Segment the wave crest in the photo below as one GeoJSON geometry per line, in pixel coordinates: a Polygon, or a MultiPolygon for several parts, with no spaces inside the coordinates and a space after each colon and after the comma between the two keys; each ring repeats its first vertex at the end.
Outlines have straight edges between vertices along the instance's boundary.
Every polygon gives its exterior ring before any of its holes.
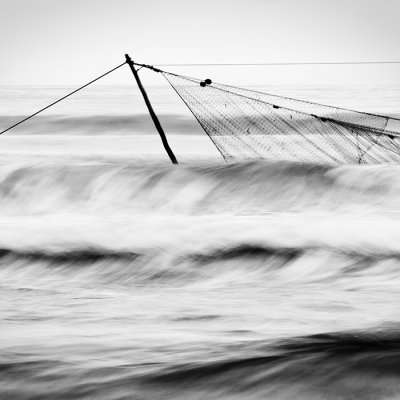
{"type": "Polygon", "coordinates": [[[14,164],[0,166],[0,202],[3,213],[8,211],[18,213],[66,210],[72,212],[110,212],[114,210],[142,213],[150,212],[202,214],[219,213],[249,215],[280,211],[356,209],[387,210],[398,211],[399,207],[397,199],[400,192],[400,169],[395,166],[363,167],[338,167],[282,162],[255,162],[232,165],[182,165],[178,168],[154,163],[135,164],[110,162],[65,164],[60,163],[14,164]]]}

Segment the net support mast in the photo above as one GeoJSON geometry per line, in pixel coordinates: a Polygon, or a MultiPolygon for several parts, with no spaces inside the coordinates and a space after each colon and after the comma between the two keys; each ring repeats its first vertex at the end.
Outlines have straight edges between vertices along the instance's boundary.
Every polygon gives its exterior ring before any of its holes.
{"type": "Polygon", "coordinates": [[[173,152],[168,143],[165,133],[157,116],[151,104],[147,94],[140,80],[138,72],[135,68],[135,64],[134,63],[128,54],[125,54],[126,61],[130,68],[134,76],[138,86],[141,92],[149,112],[155,126],[161,138],[164,147],[170,159],[173,164],[179,164],[173,152]]]}

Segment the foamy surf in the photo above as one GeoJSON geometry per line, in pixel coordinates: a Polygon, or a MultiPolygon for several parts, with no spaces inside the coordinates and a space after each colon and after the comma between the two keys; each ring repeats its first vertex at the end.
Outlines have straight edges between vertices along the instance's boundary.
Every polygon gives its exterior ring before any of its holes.
{"type": "Polygon", "coordinates": [[[84,158],[55,156],[38,159],[25,154],[24,161],[16,161],[16,155],[0,164],[0,201],[3,215],[10,211],[29,213],[54,210],[63,213],[109,212],[141,214],[145,213],[212,214],[252,215],[272,212],[321,210],[326,211],[376,212],[380,213],[391,212],[396,213],[399,209],[397,197],[400,192],[399,166],[330,166],[284,162],[273,162],[263,161],[226,165],[215,162],[187,162],[178,168],[156,161],[131,161],[126,155],[118,157],[109,156],[100,161],[91,160],[86,153],[84,158]]]}

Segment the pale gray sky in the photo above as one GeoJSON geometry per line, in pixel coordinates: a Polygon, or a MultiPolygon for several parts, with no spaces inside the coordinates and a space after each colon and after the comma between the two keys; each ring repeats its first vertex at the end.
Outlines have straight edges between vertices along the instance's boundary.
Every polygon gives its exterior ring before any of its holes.
{"type": "MultiPolygon", "coordinates": [[[[400,60],[400,47],[397,42],[400,35],[400,0],[392,0],[162,0],[0,0],[0,47],[1,51],[0,84],[81,84],[122,62],[124,53],[129,52],[134,60],[146,63],[290,62],[400,60]]],[[[200,77],[211,77],[221,82],[274,84],[289,83],[317,84],[321,83],[360,84],[400,83],[400,65],[376,66],[239,67],[235,68],[223,67],[182,68],[170,67],[172,71],[200,77]]],[[[118,72],[102,83],[124,83],[131,78],[128,69],[118,72]]],[[[160,76],[146,73],[143,78],[149,83],[158,83],[160,76]]]]}

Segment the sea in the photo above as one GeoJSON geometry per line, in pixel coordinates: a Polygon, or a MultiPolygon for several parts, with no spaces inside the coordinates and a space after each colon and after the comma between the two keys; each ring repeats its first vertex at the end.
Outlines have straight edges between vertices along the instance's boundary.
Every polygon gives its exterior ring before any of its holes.
{"type": "MultiPolygon", "coordinates": [[[[170,164],[136,87],[96,85],[69,98],[0,137],[0,399],[170,400],[259,399],[296,400],[400,399],[400,165],[329,165],[271,160],[226,163],[170,87],[148,87],[148,92],[180,165],[170,164]]],[[[400,86],[272,86],[257,88],[278,94],[392,116],[400,116],[400,86]]],[[[72,87],[1,86],[0,91],[0,131],[69,92],[72,87]]]]}

